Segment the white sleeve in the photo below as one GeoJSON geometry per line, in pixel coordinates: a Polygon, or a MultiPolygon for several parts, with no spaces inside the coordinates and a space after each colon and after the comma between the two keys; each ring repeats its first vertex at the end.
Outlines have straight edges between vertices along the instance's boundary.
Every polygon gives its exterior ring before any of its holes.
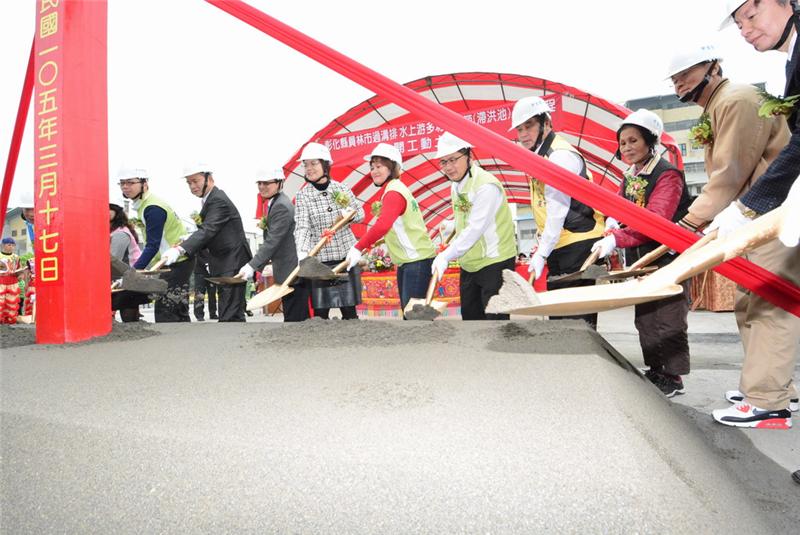
{"type": "Polygon", "coordinates": [[[495,184],[483,184],[476,192],[472,205],[466,227],[461,231],[451,244],[443,253],[447,259],[451,261],[464,255],[481,237],[486,231],[495,217],[502,201],[502,193],[495,184]]]}
{"type": "MultiPolygon", "coordinates": [[[[539,229],[541,233],[539,240],[538,250],[539,254],[545,257],[549,256],[558,242],[571,202],[570,196],[546,184],[544,190],[547,207],[547,218],[543,229],[539,229]]],[[[579,174],[583,168],[583,162],[581,158],[570,150],[556,150],[551,153],[548,159],[553,163],[575,174],[579,174]]]]}

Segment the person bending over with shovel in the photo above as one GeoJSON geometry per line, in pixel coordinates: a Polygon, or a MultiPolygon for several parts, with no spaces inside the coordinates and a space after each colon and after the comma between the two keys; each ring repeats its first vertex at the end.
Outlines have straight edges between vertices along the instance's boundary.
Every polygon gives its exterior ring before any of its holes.
{"type": "Polygon", "coordinates": [[[472,161],[472,146],[446,131],[438,140],[436,156],[442,171],[451,182],[451,198],[455,219],[455,238],[447,248],[435,257],[432,267],[433,276],[441,277],[452,260],[458,259],[460,264],[460,295],[462,320],[500,320],[509,319],[509,314],[486,313],[486,306],[490,298],[498,293],[503,282],[502,273],[504,269],[514,270],[517,253],[515,233],[510,208],[502,185],[494,176],[472,161]]]}
{"type": "Polygon", "coordinates": [[[370,164],[370,172],[374,185],[381,189],[381,202],[373,204],[373,211],[377,217],[377,221],[370,229],[347,253],[348,270],[354,268],[362,258],[362,251],[370,247],[381,238],[385,237],[385,242],[392,260],[397,266],[397,282],[403,311],[411,298],[424,298],[431,278],[431,266],[436,252],[433,243],[428,235],[418,204],[405,184],[399,179],[402,168],[402,157],[397,147],[384,143],[379,143],[365,159],[370,164]]]}
{"type": "MultiPolygon", "coordinates": [[[[563,276],[580,272],[589,256],[592,242],[603,235],[605,218],[599,212],[533,177],[529,177],[531,189],[531,205],[539,235],[538,245],[529,262],[529,272],[535,274],[535,279],[540,278],[546,263],[550,275],[561,280],[548,280],[547,289],[552,290],[569,287],[595,285],[595,280],[563,276]]],[[[512,111],[512,129],[516,131],[521,145],[567,170],[589,181],[592,177],[583,158],[578,151],[554,131],[550,114],[550,108],[546,101],[536,96],[522,98],[516,102],[512,111]]],[[[577,316],[550,316],[550,319],[583,319],[595,330],[597,325],[597,313],[577,316]]]]}
{"type": "MultiPolygon", "coordinates": [[[[296,206],[295,217],[296,222],[295,239],[298,250],[298,260],[302,261],[325,234],[347,210],[355,211],[354,222],[364,221],[364,211],[349,188],[344,184],[334,181],[330,177],[330,169],[333,162],[328,147],[314,142],[305,145],[299,160],[304,166],[306,183],[297,193],[295,199],[296,206]]],[[[360,268],[349,270],[347,279],[325,280],[311,280],[311,298],[315,316],[328,319],[330,308],[339,308],[343,319],[358,319],[356,306],[361,303],[361,285],[360,268]]],[[[329,268],[345,260],[347,253],[357,240],[348,225],[334,234],[318,254],[319,260],[329,268]]]]}
{"type": "MultiPolygon", "coordinates": [[[[682,173],[655,152],[663,130],[663,123],[657,115],[647,110],[641,109],[628,115],[617,131],[618,154],[629,167],[620,186],[620,195],[640,206],[674,222],[680,221],[686,214],[691,201],[682,173]]],[[[689,280],[682,282],[684,293],[668,298],[635,305],[635,325],[638,332],[644,360],[648,368],[644,375],[668,397],[685,392],[681,376],[690,372],[690,355],[688,342],[689,280]]],[[[599,250],[601,258],[605,258],[617,247],[624,247],[626,264],[630,265],[658,247],[658,243],[630,227],[621,228],[611,224],[606,236],[592,245],[592,251],[599,250]]],[[[676,257],[668,254],[655,261],[659,267],[668,264],[676,257]]]]}
{"type": "MultiPolygon", "coordinates": [[[[259,171],[256,178],[259,195],[258,194],[260,227],[262,228],[264,241],[252,260],[240,267],[237,277],[247,280],[253,277],[254,273],[262,270],[271,261],[275,283],[281,285],[298,264],[294,234],[295,226],[295,208],[288,196],[282,192],[285,176],[282,168],[277,168],[270,172],[259,171]]],[[[303,321],[309,318],[308,295],[304,282],[293,285],[294,291],[281,297],[285,323],[303,321]]]]}

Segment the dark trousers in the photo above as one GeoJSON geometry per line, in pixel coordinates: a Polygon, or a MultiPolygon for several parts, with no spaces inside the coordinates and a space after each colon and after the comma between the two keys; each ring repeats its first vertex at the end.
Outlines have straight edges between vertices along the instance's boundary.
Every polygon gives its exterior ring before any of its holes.
{"type": "MultiPolygon", "coordinates": [[[[596,237],[588,240],[579,241],[557,249],[553,250],[547,259],[548,277],[562,275],[577,272],[590,254],[592,244],[596,242],[596,237]]],[[[547,282],[547,291],[573,287],[594,286],[596,281],[590,280],[577,279],[568,281],[547,282]]],[[[591,328],[596,330],[597,324],[597,313],[571,316],[548,316],[552,320],[577,319],[585,321],[591,328]]]]}
{"type": "Polygon", "coordinates": [[[670,375],[684,375],[690,372],[690,357],[687,330],[688,328],[687,319],[689,308],[689,297],[690,281],[684,281],[682,285],[684,290],[682,294],[668,298],[635,305],[635,326],[639,334],[639,338],[645,364],[652,369],[660,370],[670,375]]]}
{"type": "Polygon", "coordinates": [[[204,319],[205,300],[205,295],[208,294],[208,301],[209,317],[214,320],[217,316],[217,299],[218,287],[210,283],[205,278],[211,276],[205,268],[201,271],[195,270],[194,275],[194,314],[196,319],[200,320],[204,319]]]}
{"type": "Polygon", "coordinates": [[[167,293],[157,296],[154,306],[154,318],[156,323],[171,322],[189,322],[189,283],[194,269],[195,260],[192,258],[176,263],[169,266],[170,271],[160,277],[168,282],[167,293]]]}
{"type": "Polygon", "coordinates": [[[291,287],[295,290],[282,298],[282,305],[284,322],[298,322],[306,320],[310,318],[309,307],[309,292],[305,283],[301,282],[291,287]]]}
{"type": "Polygon", "coordinates": [[[488,314],[484,312],[490,298],[498,293],[503,282],[502,273],[503,269],[515,270],[515,256],[485,267],[475,272],[468,272],[461,268],[460,273],[460,291],[461,315],[463,320],[510,320],[510,314],[488,314]]]}
{"type": "MultiPolygon", "coordinates": [[[[231,285],[218,285],[218,312],[219,322],[245,322],[246,292],[247,284],[235,284],[231,285]]],[[[237,274],[238,270],[232,270],[211,274],[215,277],[231,277],[237,274]]]]}
{"type": "Polygon", "coordinates": [[[430,280],[432,276],[431,269],[433,258],[432,258],[401,264],[397,269],[397,277],[398,291],[401,303],[401,310],[404,310],[411,298],[425,298],[430,280]]]}

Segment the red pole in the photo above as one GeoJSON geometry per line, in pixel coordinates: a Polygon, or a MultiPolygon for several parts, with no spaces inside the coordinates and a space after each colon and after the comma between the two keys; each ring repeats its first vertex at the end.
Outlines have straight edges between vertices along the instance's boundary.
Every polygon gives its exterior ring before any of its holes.
{"type": "Polygon", "coordinates": [[[74,342],[107,334],[111,329],[108,205],[107,83],[107,0],[38,0],[35,49],[34,142],[35,262],[36,263],[37,343],[57,343],[74,342]]]}
{"type": "Polygon", "coordinates": [[[4,226],[6,212],[8,208],[8,204],[20,148],[30,105],[33,88],[34,56],[34,43],[32,42],[27,68],[25,76],[17,115],[8,155],[2,188],[0,192],[0,213],[3,217],[0,221],[0,235],[4,226]]]}
{"type": "MultiPolygon", "coordinates": [[[[655,240],[681,252],[698,239],[696,235],[641,207],[636,206],[614,193],[580,178],[528,150],[477,124],[470,122],[448,108],[426,98],[302,33],[240,0],[205,0],[211,4],[346,77],[420,116],[427,117],[438,126],[488,151],[509,164],[534,176],[588,205],[593,206],[643,232],[655,240]]],[[[737,258],[719,266],[715,270],[773,303],[800,317],[800,288],[760,267],[741,258],[737,258]]]]}

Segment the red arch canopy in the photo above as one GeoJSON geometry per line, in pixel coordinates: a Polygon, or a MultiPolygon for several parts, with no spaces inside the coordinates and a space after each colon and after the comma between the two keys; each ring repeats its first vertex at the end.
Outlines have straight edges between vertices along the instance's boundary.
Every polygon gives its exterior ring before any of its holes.
{"type": "MultiPolygon", "coordinates": [[[[613,191],[617,190],[625,165],[615,158],[616,144],[615,133],[621,119],[630,112],[626,108],[567,85],[529,76],[499,73],[477,73],[473,72],[431,76],[403,84],[416,92],[509,139],[516,140],[516,133],[510,130],[512,105],[521,98],[533,95],[541,96],[551,105],[554,127],[584,155],[596,182],[613,191]]],[[[373,96],[333,120],[307,140],[322,143],[330,148],[334,162],[331,173],[333,178],[347,184],[366,207],[378,199],[378,189],[373,186],[368,173],[368,163],[363,159],[379,141],[396,145],[404,156],[404,171],[402,177],[420,204],[426,224],[431,228],[451,214],[448,182],[437,166],[434,157],[437,140],[442,131],[426,119],[407,112],[383,97],[373,96]]],[[[496,175],[504,186],[510,202],[529,203],[529,189],[526,176],[479,146],[474,151],[482,167],[496,175]]],[[[680,152],[671,136],[663,135],[661,150],[675,164],[682,168],[680,152]]],[[[297,161],[300,153],[300,148],[283,167],[301,179],[304,171],[297,161]]],[[[367,209],[366,224],[373,218],[367,209]]]]}

